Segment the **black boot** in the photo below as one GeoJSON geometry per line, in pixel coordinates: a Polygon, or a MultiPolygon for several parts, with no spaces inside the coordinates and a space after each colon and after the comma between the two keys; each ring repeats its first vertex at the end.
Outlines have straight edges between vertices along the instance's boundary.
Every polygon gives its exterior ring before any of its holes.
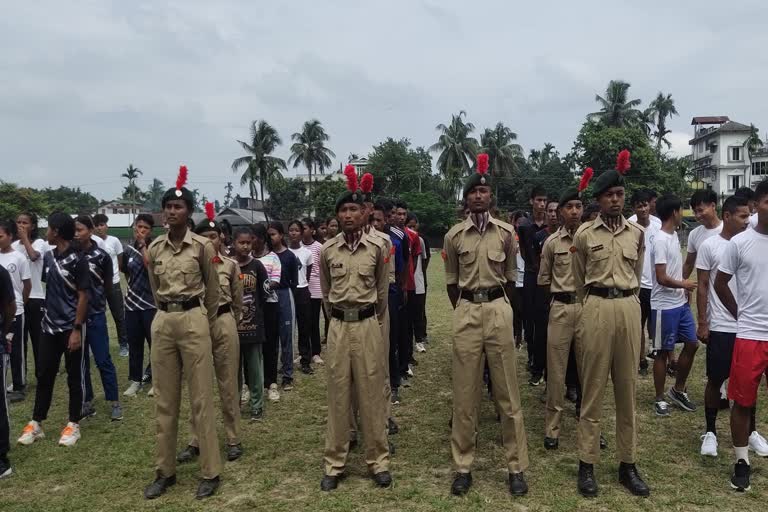
{"type": "Polygon", "coordinates": [[[195,497],[199,500],[210,497],[210,496],[214,495],[220,484],[220,480],[219,475],[215,477],[210,479],[201,479],[195,497]]]}
{"type": "Polygon", "coordinates": [[[320,486],[321,491],[328,492],[336,489],[339,483],[342,479],[344,475],[337,475],[333,476],[329,475],[324,475],[321,481],[320,486]]]}
{"type": "Polygon", "coordinates": [[[239,444],[233,445],[228,445],[226,451],[226,456],[228,461],[234,461],[238,459],[243,455],[244,451],[241,444],[237,443],[239,444]]]}
{"type": "Polygon", "coordinates": [[[466,495],[469,490],[472,484],[472,477],[471,473],[457,473],[451,487],[451,493],[456,496],[461,496],[466,495]]]}
{"type": "Polygon", "coordinates": [[[517,473],[509,473],[509,491],[512,496],[525,496],[528,492],[528,486],[525,480],[522,472],[517,473]]]}
{"type": "Polygon", "coordinates": [[[149,500],[154,499],[165,493],[168,488],[176,484],[176,479],[175,475],[168,477],[163,477],[158,473],[154,481],[144,489],[144,497],[149,500]]]}
{"type": "Polygon", "coordinates": [[[190,462],[194,460],[200,453],[199,448],[194,446],[189,445],[178,454],[176,459],[178,463],[182,464],[190,462]]]}
{"type": "Polygon", "coordinates": [[[545,437],[544,440],[544,445],[545,449],[550,450],[554,450],[558,449],[559,445],[559,440],[560,439],[556,438],[545,437]]]}
{"type": "Polygon", "coordinates": [[[383,471],[373,475],[372,479],[376,485],[381,488],[389,488],[392,484],[392,479],[391,475],[389,471],[383,471]]]}
{"type": "Polygon", "coordinates": [[[621,462],[619,468],[619,482],[630,491],[633,495],[638,496],[646,497],[650,495],[650,489],[640,476],[635,465],[621,462]]]}
{"type": "Polygon", "coordinates": [[[601,433],[600,438],[600,449],[605,450],[603,449],[607,449],[607,442],[603,435],[601,433]]]}
{"type": "Polygon", "coordinates": [[[388,424],[387,422],[388,428],[388,434],[391,435],[395,435],[399,433],[399,427],[396,422],[392,418],[388,418],[388,424]]]}
{"type": "Polygon", "coordinates": [[[578,489],[581,495],[585,497],[596,497],[598,493],[598,486],[594,474],[594,469],[592,464],[588,464],[580,461],[578,479],[578,489]]]}

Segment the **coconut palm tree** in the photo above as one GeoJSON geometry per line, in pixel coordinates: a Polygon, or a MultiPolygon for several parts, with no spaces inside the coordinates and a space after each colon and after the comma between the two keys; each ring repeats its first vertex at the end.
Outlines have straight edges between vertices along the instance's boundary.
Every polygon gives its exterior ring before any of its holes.
{"type": "Polygon", "coordinates": [[[653,124],[657,127],[652,136],[656,139],[656,147],[657,153],[660,153],[662,143],[666,144],[667,148],[671,148],[671,143],[666,139],[666,135],[672,132],[666,128],[666,119],[678,114],[674,100],[670,94],[665,95],[660,91],[656,97],[650,104],[649,109],[651,113],[653,124]]]}
{"type": "Polygon", "coordinates": [[[229,207],[232,202],[233,196],[232,197],[233,188],[234,188],[232,183],[231,182],[227,182],[225,189],[226,192],[224,200],[224,205],[225,207],[229,207]]]}
{"type": "Polygon", "coordinates": [[[492,129],[487,127],[481,135],[480,140],[481,145],[480,152],[488,153],[489,159],[489,172],[495,179],[496,187],[495,194],[498,197],[498,188],[499,178],[508,177],[519,170],[518,164],[522,156],[522,147],[512,141],[517,140],[517,134],[513,132],[501,122],[498,122],[496,126],[492,129]]]}
{"type": "Polygon", "coordinates": [[[436,165],[444,180],[451,184],[454,193],[458,193],[460,186],[456,189],[456,184],[460,182],[461,176],[469,173],[474,163],[478,150],[478,141],[469,135],[475,130],[473,123],[465,122],[466,112],[462,110],[456,115],[452,115],[451,123],[447,126],[441,123],[435,127],[440,133],[437,143],[430,146],[429,151],[439,153],[436,165]]]}
{"type": "Polygon", "coordinates": [[[251,199],[258,196],[264,202],[264,187],[270,180],[282,178],[281,171],[287,168],[284,160],[272,155],[276,148],[281,145],[282,141],[276,129],[264,120],[253,121],[250,130],[250,143],[237,141],[248,154],[235,159],[231,165],[232,171],[236,173],[240,168],[245,168],[240,178],[240,186],[248,185],[251,199]],[[255,192],[257,183],[259,187],[260,195],[255,192]]]}
{"type": "Polygon", "coordinates": [[[136,206],[136,199],[138,191],[138,188],[135,183],[139,176],[143,175],[143,171],[136,167],[135,167],[130,163],[126,171],[120,176],[128,180],[128,184],[127,189],[129,192],[131,200],[131,218],[133,222],[134,211],[136,206]]]}
{"type": "Polygon", "coordinates": [[[313,171],[322,173],[332,165],[331,159],[336,157],[335,153],[325,145],[330,138],[319,120],[313,119],[304,123],[301,132],[297,132],[292,135],[292,139],[294,142],[290,148],[291,154],[288,161],[295,168],[302,164],[308,170],[309,180],[308,193],[311,193],[313,171]]]}
{"type": "Polygon", "coordinates": [[[600,105],[601,109],[597,112],[592,113],[587,116],[589,120],[600,122],[611,127],[617,127],[638,126],[643,113],[636,108],[641,104],[641,100],[637,99],[628,100],[628,91],[630,83],[619,80],[610,80],[604,97],[596,94],[595,99],[600,105]]]}
{"type": "Polygon", "coordinates": [[[747,150],[750,156],[765,144],[763,142],[760,138],[758,128],[754,124],[750,124],[750,134],[746,141],[745,140],[744,146],[747,150]]]}

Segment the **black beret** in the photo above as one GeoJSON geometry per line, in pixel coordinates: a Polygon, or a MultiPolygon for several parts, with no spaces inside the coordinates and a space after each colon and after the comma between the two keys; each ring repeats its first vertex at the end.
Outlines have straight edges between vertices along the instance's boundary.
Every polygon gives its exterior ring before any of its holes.
{"type": "Polygon", "coordinates": [[[492,187],[492,180],[489,174],[474,173],[469,176],[465,182],[463,190],[463,198],[466,198],[469,193],[474,187],[479,186],[487,186],[492,187]]]}
{"type": "Polygon", "coordinates": [[[612,187],[623,187],[625,184],[625,179],[622,173],[612,169],[607,171],[606,171],[595,180],[594,185],[593,193],[596,198],[612,187]]]}
{"type": "Polygon", "coordinates": [[[336,200],[335,210],[337,213],[344,204],[353,203],[362,206],[364,199],[364,195],[359,189],[354,191],[345,190],[343,194],[336,200]]]}
{"type": "Polygon", "coordinates": [[[172,200],[183,200],[187,205],[190,212],[194,210],[194,194],[190,190],[183,186],[180,190],[174,187],[167,190],[164,194],[161,201],[161,206],[164,207],[167,201],[172,200]]]}

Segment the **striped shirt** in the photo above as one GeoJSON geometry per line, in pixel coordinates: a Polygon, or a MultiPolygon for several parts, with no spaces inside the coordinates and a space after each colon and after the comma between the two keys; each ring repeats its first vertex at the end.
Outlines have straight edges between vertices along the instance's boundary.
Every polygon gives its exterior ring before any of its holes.
{"type": "Polygon", "coordinates": [[[322,246],[323,245],[316,241],[309,245],[302,245],[312,253],[312,266],[309,281],[309,288],[311,299],[322,299],[322,293],[320,283],[319,269],[320,265],[320,257],[322,246]]]}
{"type": "Polygon", "coordinates": [[[75,322],[78,299],[78,291],[90,289],[91,282],[87,259],[71,247],[59,255],[58,249],[54,249],[45,253],[42,280],[46,283],[45,312],[42,324],[42,328],[45,333],[52,334],[64,332],[72,330],[75,322]]]}
{"type": "MultiPolygon", "coordinates": [[[[281,279],[282,269],[281,260],[275,253],[271,251],[261,257],[257,258],[262,264],[266,270],[269,281],[279,283],[281,279]]],[[[265,301],[269,303],[277,303],[278,301],[277,292],[274,290],[270,290],[265,301]]]]}
{"type": "Polygon", "coordinates": [[[113,278],[113,267],[111,257],[105,250],[98,247],[95,243],[91,243],[89,250],[82,252],[88,263],[91,282],[91,286],[89,290],[89,299],[88,316],[91,317],[106,312],[106,295],[105,284],[111,285],[113,278]]]}
{"type": "Polygon", "coordinates": [[[142,253],[132,245],[127,245],[121,257],[123,258],[122,266],[128,283],[127,291],[125,297],[125,308],[129,311],[143,311],[156,309],[147,271],[142,253]]]}

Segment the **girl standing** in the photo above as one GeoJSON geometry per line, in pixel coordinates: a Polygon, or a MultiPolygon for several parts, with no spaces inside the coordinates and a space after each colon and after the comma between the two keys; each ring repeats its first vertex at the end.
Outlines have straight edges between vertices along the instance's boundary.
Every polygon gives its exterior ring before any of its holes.
{"type": "Polygon", "coordinates": [[[322,309],[322,293],[320,285],[319,266],[322,243],[316,240],[317,234],[314,221],[308,218],[303,220],[304,228],[302,236],[302,245],[312,253],[312,266],[309,274],[308,285],[310,296],[310,321],[309,332],[311,348],[311,362],[315,364],[322,364],[324,363],[320,355],[321,349],[320,326],[320,312],[322,309]]]}
{"type": "Polygon", "coordinates": [[[273,221],[269,223],[268,232],[270,246],[273,252],[279,257],[281,264],[281,271],[280,282],[276,289],[278,296],[278,315],[280,346],[280,357],[281,361],[280,370],[282,374],[282,387],[285,392],[293,389],[293,305],[292,292],[298,284],[298,261],[292,252],[287,249],[284,238],[285,236],[284,229],[281,223],[273,221]]]}
{"type": "Polygon", "coordinates": [[[290,251],[295,255],[298,262],[297,284],[294,290],[295,316],[298,328],[298,345],[300,356],[301,372],[307,374],[314,374],[311,365],[312,351],[310,335],[311,313],[311,297],[308,284],[313,265],[313,255],[311,251],[302,245],[304,226],[302,222],[295,220],[289,224],[288,231],[290,243],[290,251]]]}
{"type": "Polygon", "coordinates": [[[280,400],[280,395],[277,384],[278,346],[279,347],[278,297],[276,289],[280,284],[282,266],[279,257],[268,248],[267,241],[268,236],[266,226],[257,223],[253,228],[253,256],[261,262],[264,267],[268,277],[268,283],[265,287],[266,297],[264,305],[264,320],[265,342],[262,348],[263,352],[264,383],[268,390],[268,399],[274,403],[280,400]]]}

